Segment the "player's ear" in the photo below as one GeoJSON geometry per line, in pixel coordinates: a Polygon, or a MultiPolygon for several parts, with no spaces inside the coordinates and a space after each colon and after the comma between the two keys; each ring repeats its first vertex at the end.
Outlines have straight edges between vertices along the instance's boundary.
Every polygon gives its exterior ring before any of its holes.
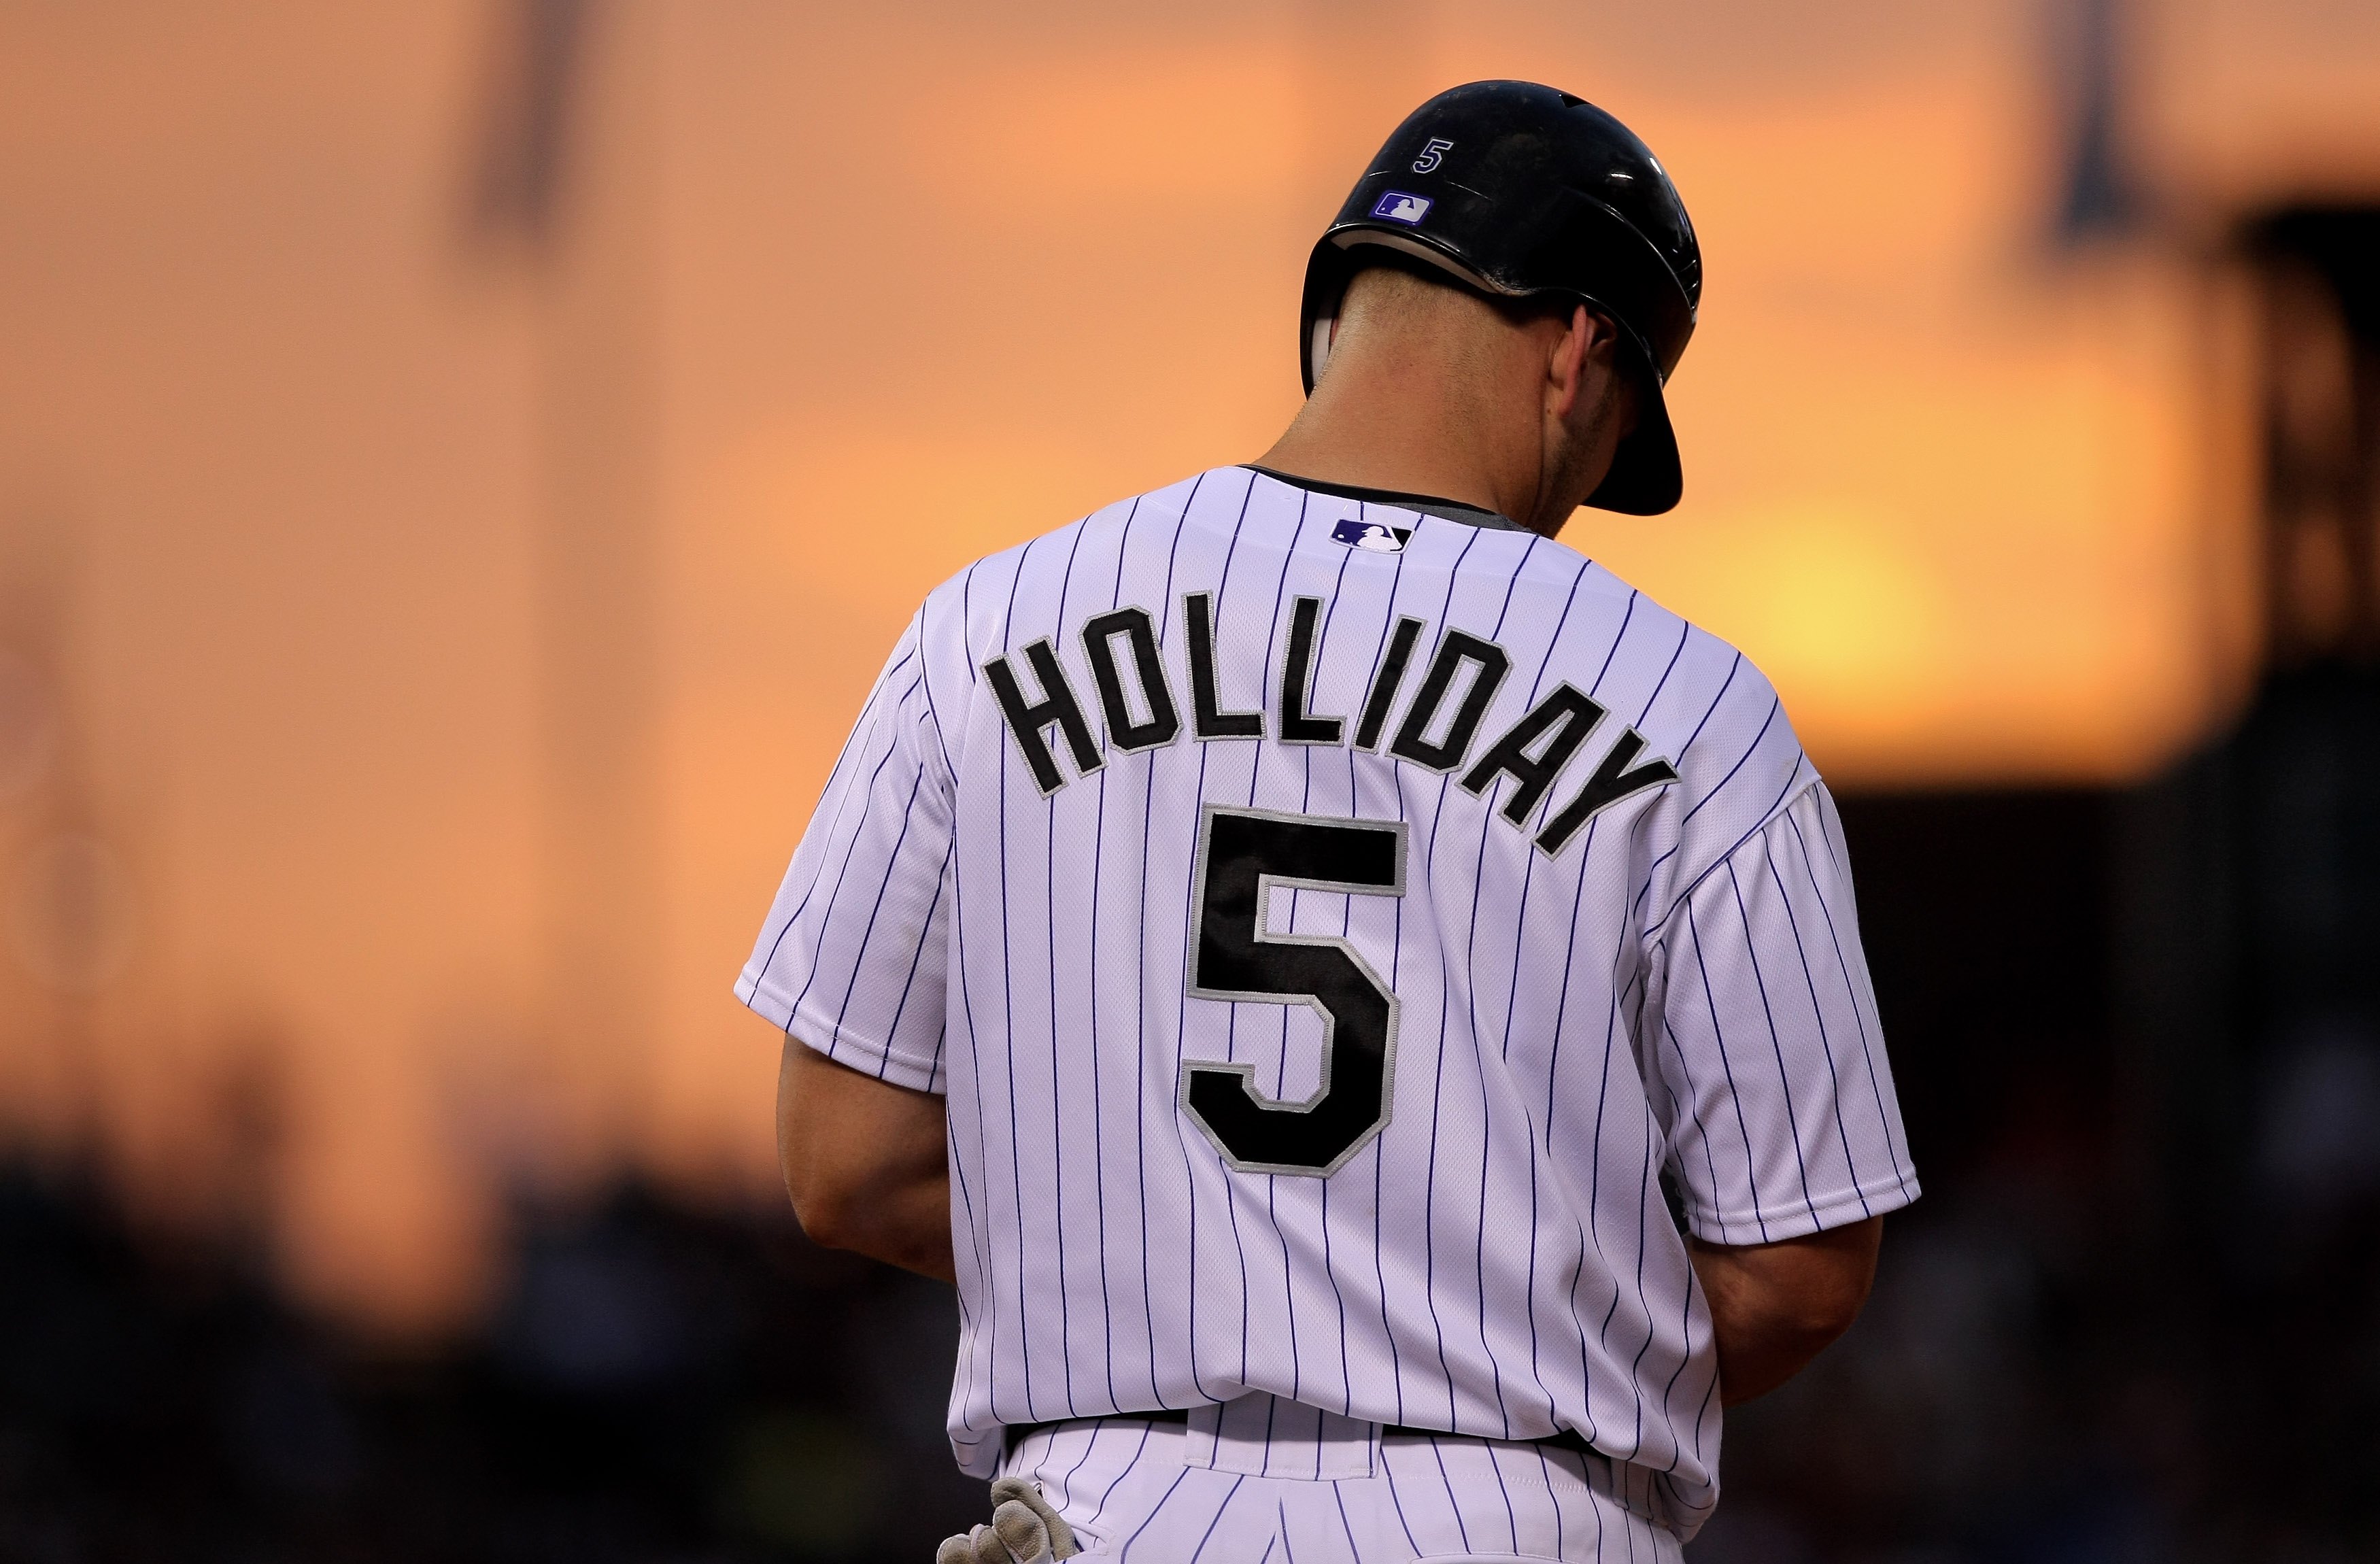
{"type": "Polygon", "coordinates": [[[1596,368],[1599,386],[1597,395],[1609,398],[1619,437],[1624,439],[1635,430],[1639,420],[1642,394],[1633,357],[1623,349],[1620,328],[1612,317],[1588,311],[1585,317],[1596,332],[1588,346],[1588,357],[1596,368]]]}
{"type": "Polygon", "coordinates": [[[1633,430],[1635,419],[1635,398],[1622,364],[1618,326],[1610,317],[1582,305],[1573,306],[1568,325],[1554,347],[1549,373],[1554,394],[1550,410],[1562,418],[1579,410],[1583,399],[1616,395],[1621,399],[1622,435],[1633,430]]]}
{"type": "Polygon", "coordinates": [[[1594,349],[1594,334],[1598,327],[1608,332],[1610,326],[1582,305],[1574,307],[1566,326],[1551,340],[1548,367],[1548,411],[1558,419],[1568,419],[1576,409],[1589,376],[1594,349]]]}
{"type": "Polygon", "coordinates": [[[1621,360],[1620,343],[1620,328],[1611,317],[1580,305],[1573,314],[1573,330],[1583,334],[1584,358],[1607,372],[1615,371],[1621,360]]]}

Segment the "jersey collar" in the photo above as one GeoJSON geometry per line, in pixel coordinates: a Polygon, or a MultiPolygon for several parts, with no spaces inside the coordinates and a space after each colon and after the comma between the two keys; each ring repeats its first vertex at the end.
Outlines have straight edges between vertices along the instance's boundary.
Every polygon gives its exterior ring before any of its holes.
{"type": "Polygon", "coordinates": [[[1254,463],[1239,464],[1257,474],[1307,491],[1402,509],[1489,530],[1526,531],[1525,527],[1499,513],[1439,497],[1329,482],[1279,471],[1254,463]]]}

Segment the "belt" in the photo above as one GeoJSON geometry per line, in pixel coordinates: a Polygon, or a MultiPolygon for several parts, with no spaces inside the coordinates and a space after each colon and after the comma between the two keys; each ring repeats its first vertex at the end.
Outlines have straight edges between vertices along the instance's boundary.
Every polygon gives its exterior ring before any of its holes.
{"type": "MultiPolygon", "coordinates": [[[[1576,1429],[1563,1428],[1551,1435],[1538,1438],[1499,1442],[1539,1444],[1563,1449],[1584,1456],[1599,1455],[1576,1429]]],[[[1484,1438],[1492,1437],[1464,1435],[1447,1430],[1403,1425],[1380,1425],[1380,1437],[1484,1438]]],[[[1154,1423],[1186,1424],[1188,1409],[1160,1409],[1153,1411],[1117,1413],[1112,1415],[1138,1418],[1154,1423]]],[[[1089,1421],[1075,1419],[1007,1425],[1006,1439],[1010,1447],[1030,1435],[1054,1427],[1066,1421],[1089,1421]]]]}

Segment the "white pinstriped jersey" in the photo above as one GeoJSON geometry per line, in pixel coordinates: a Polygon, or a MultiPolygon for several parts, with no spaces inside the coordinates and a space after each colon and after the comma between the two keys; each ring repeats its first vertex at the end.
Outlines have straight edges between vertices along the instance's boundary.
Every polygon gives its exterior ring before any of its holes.
{"type": "Polygon", "coordinates": [[[900,641],[839,760],[736,991],[757,1011],[843,1063],[947,1098],[962,1333],[950,1426],[963,1467],[988,1474],[1007,1425],[1224,1402],[1258,1390],[1372,1422],[1525,1440],[1572,1429],[1615,1460],[1652,1469],[1686,1534],[1715,1498],[1719,1416],[1709,1320],[1660,1183],[1671,1180],[1692,1231],[1724,1244],[1774,1242],[1900,1206],[1917,1194],[1867,979],[1837,814],[1766,680],[1741,656],[1558,542],[1223,468],[1116,505],[976,564],[931,593],[900,641]]]}

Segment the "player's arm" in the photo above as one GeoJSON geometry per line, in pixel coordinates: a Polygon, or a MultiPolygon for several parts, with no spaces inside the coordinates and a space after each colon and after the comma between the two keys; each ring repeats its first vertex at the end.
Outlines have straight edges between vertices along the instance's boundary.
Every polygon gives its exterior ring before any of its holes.
{"type": "Polygon", "coordinates": [[[1882,1224],[1881,1216],[1774,1243],[1726,1247],[1696,1239],[1689,1240],[1693,1264],[1707,1300],[1718,1358],[1721,1403],[1731,1407],[1767,1393],[1793,1376],[1852,1323],[1868,1295],[1876,1270],[1882,1224]]]}
{"type": "Polygon", "coordinates": [[[942,1280],[953,1281],[944,1098],[896,1085],[836,1063],[788,1033],[782,1058],[777,1105],[778,1146],[783,1175],[798,1219],[809,1237],[825,1247],[848,1250],[942,1280]]]}
{"type": "MultiPolygon", "coordinates": [[[[1722,1403],[1737,1405],[1779,1387],[1854,1322],[1874,1279],[1882,1217],[1918,1196],[1863,952],[1839,818],[1822,785],[1810,782],[1678,896],[1660,930],[1664,975],[1658,1051],[1649,1082],[1669,1134],[1670,1163],[1692,1236],[1690,1253],[1712,1320],[1722,1403]]],[[[1788,734],[1778,769],[1802,767],[1788,734]]]]}

